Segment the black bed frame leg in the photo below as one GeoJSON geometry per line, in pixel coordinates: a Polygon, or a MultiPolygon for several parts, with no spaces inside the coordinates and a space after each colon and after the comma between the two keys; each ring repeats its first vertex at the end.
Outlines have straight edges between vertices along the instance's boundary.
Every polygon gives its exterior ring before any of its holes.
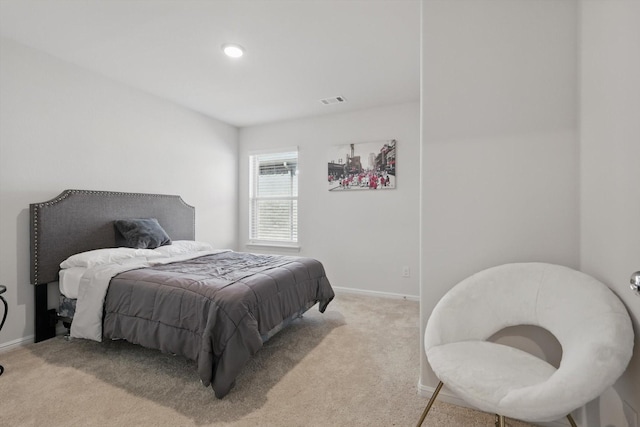
{"type": "Polygon", "coordinates": [[[35,292],[35,342],[39,342],[56,336],[56,326],[57,318],[55,309],[48,309],[48,284],[43,284],[35,286],[34,294],[35,292]]]}

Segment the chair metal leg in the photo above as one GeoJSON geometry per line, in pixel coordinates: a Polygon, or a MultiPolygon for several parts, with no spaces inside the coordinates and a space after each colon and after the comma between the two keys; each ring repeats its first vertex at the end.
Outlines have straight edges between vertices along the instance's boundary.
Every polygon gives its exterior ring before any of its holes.
{"type": "MultiPolygon", "coordinates": [[[[416,426],[416,427],[420,427],[424,421],[443,385],[443,381],[440,381],[434,392],[431,397],[416,426]]],[[[496,421],[495,423],[496,427],[506,427],[505,417],[501,415],[496,414],[496,421]]],[[[578,427],[573,418],[571,414],[567,414],[567,419],[569,420],[571,427],[578,427]]]]}
{"type": "Polygon", "coordinates": [[[440,381],[434,392],[431,397],[416,427],[420,427],[425,419],[433,404],[443,385],[443,381],[440,381]]]}

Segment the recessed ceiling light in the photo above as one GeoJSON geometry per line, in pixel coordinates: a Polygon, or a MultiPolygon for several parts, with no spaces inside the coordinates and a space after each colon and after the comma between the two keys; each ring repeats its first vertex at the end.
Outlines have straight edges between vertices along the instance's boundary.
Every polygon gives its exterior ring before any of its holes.
{"type": "Polygon", "coordinates": [[[244,48],[241,46],[237,44],[223,44],[222,47],[223,52],[228,56],[232,58],[238,58],[244,55],[244,48]]]}

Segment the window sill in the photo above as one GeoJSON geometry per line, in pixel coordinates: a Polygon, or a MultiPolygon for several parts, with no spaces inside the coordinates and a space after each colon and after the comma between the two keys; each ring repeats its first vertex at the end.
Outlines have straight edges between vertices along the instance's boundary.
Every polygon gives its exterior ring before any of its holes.
{"type": "Polygon", "coordinates": [[[254,247],[257,248],[270,249],[287,250],[295,252],[299,252],[301,249],[301,247],[297,245],[291,244],[267,243],[265,242],[250,242],[245,245],[248,248],[254,247]]]}

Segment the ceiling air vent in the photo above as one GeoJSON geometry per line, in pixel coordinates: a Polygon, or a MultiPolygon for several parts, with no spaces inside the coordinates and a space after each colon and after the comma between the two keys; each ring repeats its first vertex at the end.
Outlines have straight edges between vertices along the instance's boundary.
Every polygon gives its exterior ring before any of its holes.
{"type": "Polygon", "coordinates": [[[322,104],[327,105],[338,104],[346,102],[346,99],[342,96],[334,96],[336,97],[332,97],[319,100],[322,104]]]}

